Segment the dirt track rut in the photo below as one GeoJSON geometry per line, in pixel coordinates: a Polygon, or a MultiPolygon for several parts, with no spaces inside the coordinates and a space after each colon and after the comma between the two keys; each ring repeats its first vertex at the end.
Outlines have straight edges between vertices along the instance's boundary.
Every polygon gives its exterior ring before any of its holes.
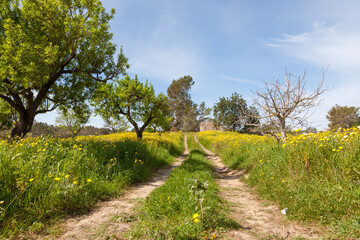
{"type": "Polygon", "coordinates": [[[186,158],[189,153],[187,145],[187,139],[186,135],[184,140],[185,148],[185,152],[174,161],[169,168],[159,170],[155,172],[151,180],[144,183],[137,184],[128,189],[124,195],[119,198],[106,201],[99,203],[93,211],[87,214],[73,218],[67,219],[63,225],[64,230],[62,235],[57,237],[44,236],[42,237],[36,237],[36,239],[84,240],[95,239],[106,239],[106,237],[116,236],[116,239],[122,239],[121,236],[125,232],[131,228],[131,211],[139,201],[137,200],[146,198],[154,189],[161,186],[165,181],[172,170],[180,165],[186,158]]]}
{"type": "MultiPolygon", "coordinates": [[[[220,188],[220,196],[226,200],[230,206],[231,217],[239,223],[242,227],[240,230],[230,231],[226,234],[229,239],[242,239],[246,240],[257,239],[288,239],[299,238],[299,237],[307,239],[319,239],[319,232],[314,228],[301,226],[297,223],[287,221],[285,217],[281,214],[281,209],[274,205],[267,204],[259,199],[252,189],[248,187],[245,183],[239,180],[244,176],[244,171],[238,170],[232,170],[228,168],[222,163],[221,158],[212,152],[205,148],[199,143],[201,147],[207,155],[207,157],[213,164],[216,177],[216,181],[220,188]]],[[[198,140],[195,136],[195,139],[198,143],[198,140]]]]}

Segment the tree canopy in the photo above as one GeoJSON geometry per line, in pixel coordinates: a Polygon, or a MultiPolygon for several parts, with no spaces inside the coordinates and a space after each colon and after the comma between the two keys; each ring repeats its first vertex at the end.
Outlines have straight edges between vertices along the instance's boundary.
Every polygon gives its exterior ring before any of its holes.
{"type": "Polygon", "coordinates": [[[1,99],[0,100],[0,131],[10,129],[15,124],[16,120],[16,115],[13,108],[6,102],[1,99]]]}
{"type": "Polygon", "coordinates": [[[0,99],[8,103],[18,114],[19,118],[11,134],[13,136],[23,136],[30,131],[36,115],[48,112],[65,103],[83,101],[90,96],[93,90],[97,88],[99,82],[105,82],[123,73],[128,66],[126,58],[121,51],[116,58],[116,45],[111,42],[112,35],[109,31],[110,27],[109,22],[114,14],[114,9],[107,13],[99,0],[74,0],[64,1],[42,0],[9,0],[0,2],[0,99]]]}
{"type": "Polygon", "coordinates": [[[351,107],[335,105],[329,110],[327,115],[326,117],[329,121],[330,122],[328,126],[333,129],[342,128],[349,128],[355,126],[360,125],[360,121],[359,108],[357,107],[351,107]]]}
{"type": "Polygon", "coordinates": [[[206,108],[203,101],[199,106],[191,100],[190,92],[191,88],[194,84],[193,78],[188,75],[175,80],[173,80],[167,90],[167,94],[169,98],[168,103],[171,109],[173,118],[172,126],[176,128],[177,130],[181,130],[186,132],[191,131],[198,131],[200,122],[205,120],[207,115],[209,115],[211,110],[210,108],[206,108]]]}
{"type": "Polygon", "coordinates": [[[194,104],[191,99],[190,91],[191,87],[194,83],[192,77],[188,75],[172,81],[167,90],[167,94],[169,98],[168,104],[172,110],[173,116],[173,121],[172,125],[179,130],[183,130],[183,128],[190,128],[190,126],[186,127],[186,125],[190,125],[189,121],[193,121],[194,119],[193,115],[197,114],[193,114],[194,110],[193,106],[194,104]]]}
{"type": "Polygon", "coordinates": [[[94,99],[94,105],[97,112],[102,111],[107,111],[116,114],[125,116],[132,126],[133,126],[138,138],[142,138],[144,130],[152,123],[156,122],[161,123],[169,121],[170,110],[167,104],[168,99],[167,96],[161,93],[156,96],[152,85],[147,82],[144,84],[140,82],[136,76],[132,80],[129,76],[125,76],[125,78],[104,84],[96,92],[94,99]]]}
{"type": "Polygon", "coordinates": [[[250,109],[247,105],[246,100],[242,98],[239,94],[235,92],[230,98],[222,97],[219,100],[214,106],[213,110],[214,114],[214,125],[217,127],[223,126],[226,130],[237,131],[247,131],[250,125],[259,123],[259,120],[254,117],[250,117],[250,112],[254,113],[258,112],[253,108],[250,109]]]}

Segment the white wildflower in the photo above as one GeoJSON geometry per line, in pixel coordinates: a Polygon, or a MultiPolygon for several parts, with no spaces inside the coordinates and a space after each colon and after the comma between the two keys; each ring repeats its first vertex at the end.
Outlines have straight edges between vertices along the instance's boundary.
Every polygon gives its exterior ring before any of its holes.
{"type": "Polygon", "coordinates": [[[287,212],[288,208],[285,208],[281,210],[281,213],[284,215],[286,215],[286,210],[287,212]]]}

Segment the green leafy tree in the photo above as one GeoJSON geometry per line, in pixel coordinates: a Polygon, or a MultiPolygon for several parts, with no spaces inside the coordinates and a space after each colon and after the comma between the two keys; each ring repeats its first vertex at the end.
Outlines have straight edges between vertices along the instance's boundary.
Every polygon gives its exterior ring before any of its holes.
{"type": "Polygon", "coordinates": [[[73,104],[75,105],[67,106],[60,106],[58,111],[60,115],[61,116],[57,117],[56,121],[59,125],[67,130],[68,134],[69,134],[73,137],[77,136],[79,133],[85,126],[89,121],[91,115],[91,111],[89,106],[85,104],[73,104]]]}
{"type": "Polygon", "coordinates": [[[172,114],[173,118],[172,126],[176,127],[178,130],[189,131],[196,128],[197,122],[197,107],[191,99],[190,91],[192,86],[194,82],[191,76],[184,76],[177,80],[173,80],[167,90],[167,94],[169,98],[168,104],[172,110],[172,114]]]}
{"type": "Polygon", "coordinates": [[[9,0],[0,2],[0,99],[8,103],[18,113],[18,120],[10,136],[23,136],[30,131],[36,115],[54,110],[60,105],[71,102],[83,102],[85,98],[88,98],[100,82],[105,82],[123,73],[128,66],[126,58],[122,52],[116,57],[116,46],[111,41],[112,35],[109,31],[110,27],[109,22],[114,14],[114,9],[107,13],[99,0],[71,0],[67,1],[39,0],[9,0]]]}
{"type": "Polygon", "coordinates": [[[247,131],[252,125],[256,125],[260,121],[255,117],[258,115],[257,110],[253,107],[248,108],[246,101],[239,94],[235,92],[230,98],[223,97],[219,99],[219,101],[215,104],[213,109],[214,113],[214,124],[216,127],[223,126],[226,130],[237,131],[244,130],[242,131],[247,131]]]}
{"type": "Polygon", "coordinates": [[[335,105],[329,111],[327,116],[326,117],[330,123],[329,122],[328,126],[333,129],[342,128],[349,128],[355,126],[360,125],[360,121],[359,108],[355,107],[351,107],[335,105]]]}
{"type": "Polygon", "coordinates": [[[14,126],[15,122],[16,122],[17,116],[13,108],[6,102],[0,99],[0,131],[9,129],[14,126]]]}
{"type": "Polygon", "coordinates": [[[112,113],[125,116],[126,118],[135,129],[137,137],[141,139],[144,131],[152,122],[159,122],[168,121],[169,116],[166,115],[169,111],[167,103],[168,99],[162,92],[156,96],[152,85],[147,82],[144,84],[140,82],[136,75],[133,80],[127,75],[123,80],[116,80],[105,85],[98,89],[94,98],[95,111],[102,109],[112,113]]]}
{"type": "Polygon", "coordinates": [[[125,116],[115,115],[111,113],[109,113],[101,116],[105,123],[105,125],[104,127],[109,129],[112,133],[120,132],[124,132],[129,128],[128,121],[127,123],[125,116]]]}

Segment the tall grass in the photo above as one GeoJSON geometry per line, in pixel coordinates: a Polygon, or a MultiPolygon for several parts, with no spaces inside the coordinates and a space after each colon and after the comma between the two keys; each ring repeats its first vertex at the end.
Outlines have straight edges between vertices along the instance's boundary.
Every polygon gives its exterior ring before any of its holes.
{"type": "MultiPolygon", "coordinates": [[[[360,129],[355,128],[324,133],[291,136],[284,144],[277,144],[265,141],[252,143],[250,135],[232,134],[233,138],[237,140],[241,147],[236,148],[223,141],[219,140],[212,145],[215,151],[220,152],[226,164],[230,165],[235,164],[248,169],[250,174],[248,181],[250,185],[255,186],[260,195],[276,202],[283,208],[288,208],[287,217],[308,221],[317,221],[330,229],[335,237],[346,239],[360,238],[360,129]]],[[[202,133],[199,140],[210,145],[209,140],[214,135],[219,139],[226,139],[225,135],[230,133],[202,133]]]]}
{"type": "Polygon", "coordinates": [[[161,187],[154,190],[139,209],[139,220],[134,227],[129,238],[144,239],[213,239],[219,236],[219,231],[225,229],[238,227],[238,225],[230,219],[226,217],[226,207],[217,194],[217,186],[214,180],[210,163],[204,158],[204,154],[191,136],[188,140],[191,151],[186,161],[179,167],[173,170],[166,182],[161,187]]]}
{"type": "Polygon", "coordinates": [[[173,162],[173,157],[170,153],[177,156],[183,149],[182,134],[174,134],[160,138],[154,134],[145,136],[143,141],[136,140],[131,134],[116,134],[104,137],[82,138],[65,140],[53,138],[34,138],[22,139],[11,144],[4,141],[0,143],[0,237],[8,237],[26,229],[35,230],[40,230],[44,225],[65,215],[85,212],[98,200],[120,195],[130,183],[147,180],[152,170],[173,162]]]}

